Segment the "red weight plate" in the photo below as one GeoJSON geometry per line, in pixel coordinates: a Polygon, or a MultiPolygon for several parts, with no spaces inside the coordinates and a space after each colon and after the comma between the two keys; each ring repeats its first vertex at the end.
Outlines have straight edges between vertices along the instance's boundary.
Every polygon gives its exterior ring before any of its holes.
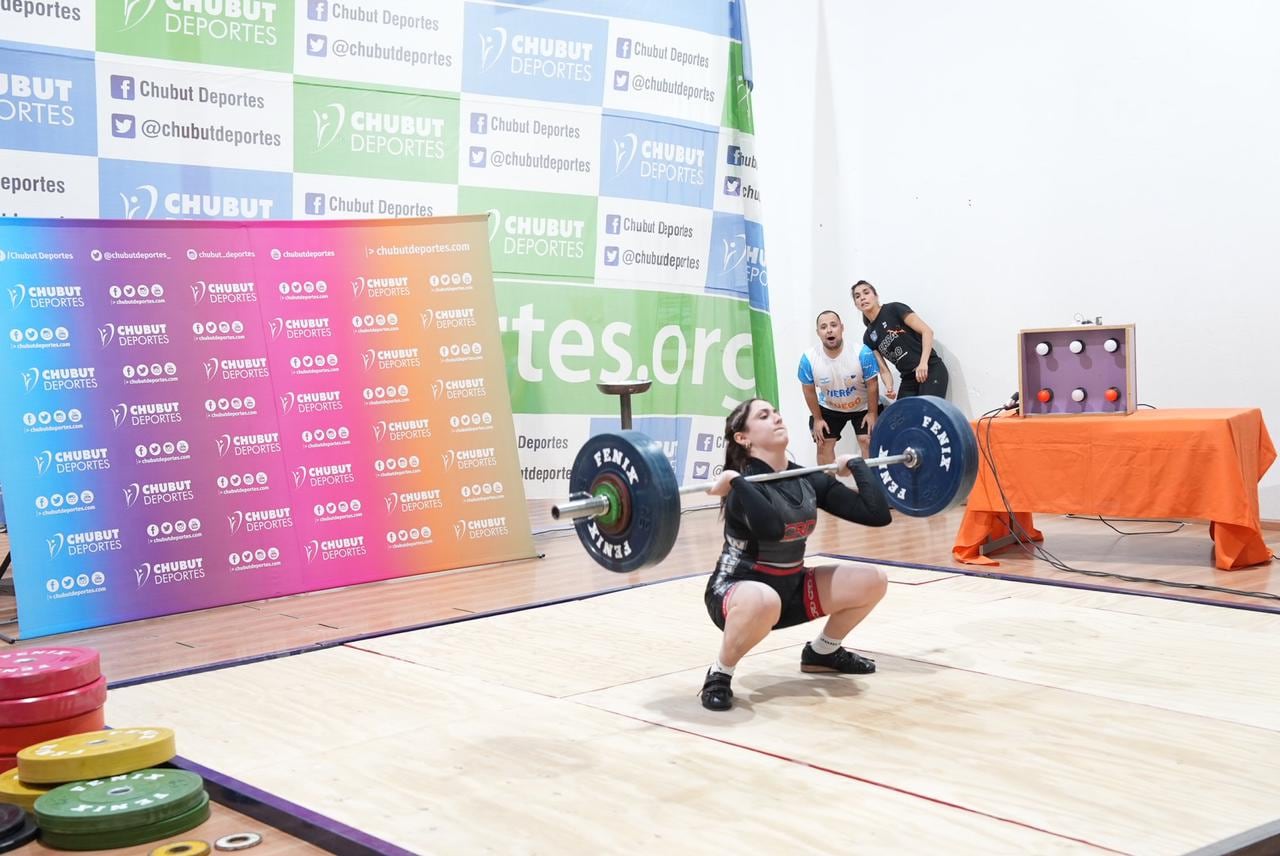
{"type": "Polygon", "coordinates": [[[80,716],[104,705],[107,695],[106,678],[100,677],[93,682],[80,687],[52,694],[21,699],[0,701],[0,727],[27,726],[80,716]]]}
{"type": "Polygon", "coordinates": [[[77,716],[31,725],[0,727],[0,754],[16,753],[30,745],[76,734],[102,730],[105,724],[104,708],[100,706],[86,713],[77,716]]]}
{"type": "Polygon", "coordinates": [[[99,653],[94,649],[79,647],[54,648],[49,647],[12,650],[0,653],[0,700],[23,699],[49,695],[89,684],[101,676],[99,653]]]}

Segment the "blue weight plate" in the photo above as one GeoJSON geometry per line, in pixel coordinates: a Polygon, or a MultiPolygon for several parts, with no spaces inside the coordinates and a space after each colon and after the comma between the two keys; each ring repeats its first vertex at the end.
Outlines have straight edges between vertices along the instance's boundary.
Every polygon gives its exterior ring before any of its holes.
{"type": "Polygon", "coordinates": [[[968,419],[953,405],[937,396],[920,396],[900,399],[891,404],[877,420],[871,439],[872,455],[878,457],[901,454],[910,446],[920,458],[916,467],[897,464],[877,468],[876,472],[891,506],[908,515],[922,517],[936,514],[956,506],[966,498],[976,480],[978,461],[977,441],[968,419]]]}
{"type": "Polygon", "coordinates": [[[571,497],[592,493],[592,486],[602,477],[613,476],[614,486],[621,485],[624,503],[630,507],[629,518],[623,526],[603,527],[591,517],[574,522],[580,541],[594,561],[611,571],[625,573],[660,562],[670,552],[678,533],[680,521],[680,497],[674,472],[661,444],[639,431],[621,431],[593,436],[579,451],[571,471],[569,484],[571,497]]]}

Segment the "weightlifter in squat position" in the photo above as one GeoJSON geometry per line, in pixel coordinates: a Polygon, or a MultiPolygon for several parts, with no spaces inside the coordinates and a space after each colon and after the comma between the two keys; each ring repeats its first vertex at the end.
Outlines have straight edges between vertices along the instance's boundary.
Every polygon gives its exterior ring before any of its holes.
{"type": "Polygon", "coordinates": [[[818,508],[844,519],[873,527],[890,524],[889,508],[866,463],[849,455],[839,456],[837,473],[851,473],[858,487],[854,491],[826,472],[764,482],[750,482],[741,477],[798,467],[787,459],[788,433],[780,414],[764,399],[752,399],[739,404],[726,419],[724,470],[707,492],[721,497],[726,537],[718,562],[703,596],[711,619],[724,633],[719,655],[708,671],[700,696],[704,708],[727,711],[732,705],[731,679],[738,661],[773,630],[828,616],[823,630],[801,653],[801,671],[867,674],[876,671],[874,662],[842,647],[843,638],[868,615],[885,594],[888,582],[882,570],[866,564],[842,562],[806,568],[803,563],[807,536],[814,530],[818,508]]]}

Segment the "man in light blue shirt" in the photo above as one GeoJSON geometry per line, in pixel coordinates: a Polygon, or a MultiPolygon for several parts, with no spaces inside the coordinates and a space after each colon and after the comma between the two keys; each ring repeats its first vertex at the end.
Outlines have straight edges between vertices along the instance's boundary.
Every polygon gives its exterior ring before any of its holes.
{"type": "Polygon", "coordinates": [[[878,365],[872,351],[866,345],[856,344],[846,348],[843,337],[844,327],[839,314],[828,309],[817,316],[816,325],[820,346],[807,350],[800,359],[798,375],[810,413],[810,428],[817,447],[817,461],[820,465],[834,462],[836,445],[846,424],[853,423],[864,458],[869,456],[869,436],[878,415],[878,365]]]}

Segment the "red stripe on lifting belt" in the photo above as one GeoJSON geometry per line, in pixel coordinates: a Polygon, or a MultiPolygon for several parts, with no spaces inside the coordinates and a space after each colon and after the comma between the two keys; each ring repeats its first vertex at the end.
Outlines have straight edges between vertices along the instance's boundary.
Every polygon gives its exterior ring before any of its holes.
{"type": "Polygon", "coordinates": [[[798,563],[792,566],[782,567],[759,563],[754,563],[751,570],[774,576],[791,576],[804,570],[802,563],[798,563]]]}
{"type": "Polygon", "coordinates": [[[805,571],[804,588],[804,602],[807,619],[813,620],[826,614],[821,603],[818,591],[815,572],[811,569],[805,571]]]}

